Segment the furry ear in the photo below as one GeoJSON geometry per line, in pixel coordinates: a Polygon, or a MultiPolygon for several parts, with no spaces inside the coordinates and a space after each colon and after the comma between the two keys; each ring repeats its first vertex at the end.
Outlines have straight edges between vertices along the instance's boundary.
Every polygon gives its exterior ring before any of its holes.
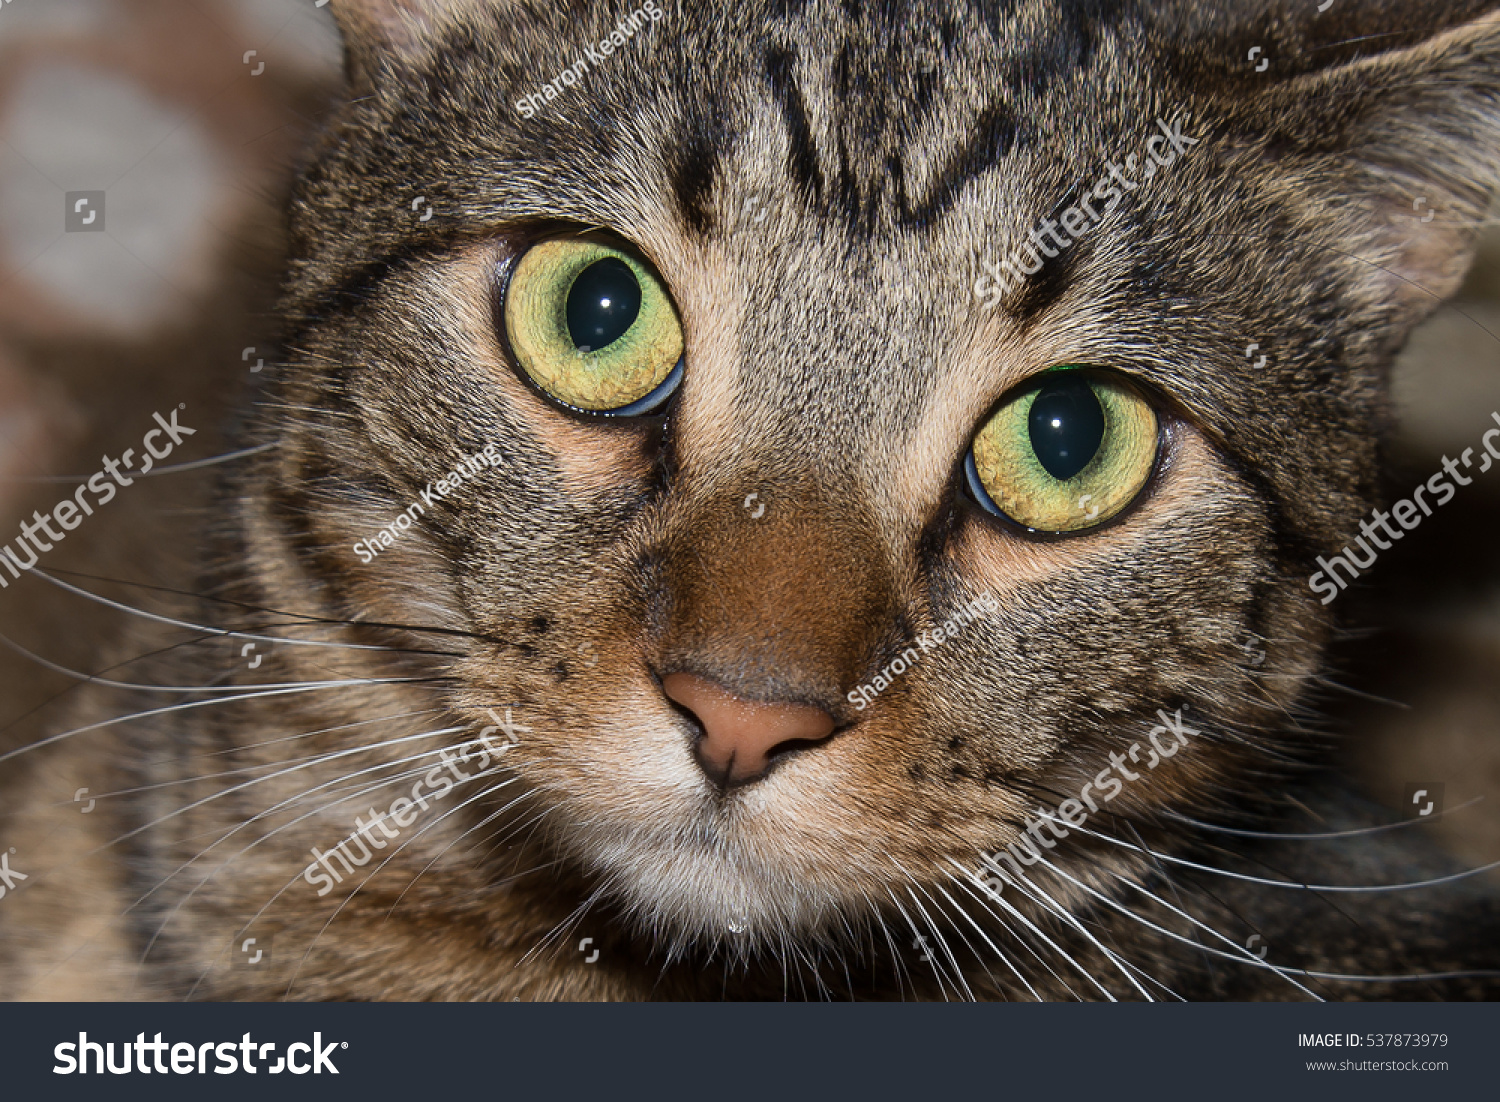
{"type": "Polygon", "coordinates": [[[1277,158],[1289,172],[1289,182],[1326,207],[1333,192],[1334,223],[1349,252],[1367,265],[1373,307],[1394,310],[1399,325],[1412,326],[1458,289],[1473,258],[1480,227],[1500,186],[1500,12],[1493,11],[1412,46],[1294,77],[1254,98],[1265,156],[1277,158]]]}
{"type": "Polygon", "coordinates": [[[480,0],[330,0],[331,9],[344,41],[346,74],[351,91],[362,93],[374,88],[382,67],[388,64],[401,64],[419,57],[438,28],[467,14],[477,14],[482,5],[480,0]]]}

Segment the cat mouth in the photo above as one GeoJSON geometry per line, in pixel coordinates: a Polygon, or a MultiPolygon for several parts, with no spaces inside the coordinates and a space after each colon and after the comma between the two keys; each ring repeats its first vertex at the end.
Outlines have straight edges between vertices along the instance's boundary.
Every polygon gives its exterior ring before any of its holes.
{"type": "Polygon", "coordinates": [[[858,803],[845,798],[837,768],[818,755],[825,742],[797,739],[784,746],[759,775],[726,785],[716,784],[697,756],[702,746],[684,747],[682,730],[674,730],[671,766],[654,770],[654,783],[614,788],[559,808],[563,822],[556,833],[602,898],[608,898],[641,934],[671,952],[717,947],[741,955],[774,949],[792,939],[832,940],[860,915],[869,915],[899,872],[883,859],[885,827],[871,825],[858,803]]]}

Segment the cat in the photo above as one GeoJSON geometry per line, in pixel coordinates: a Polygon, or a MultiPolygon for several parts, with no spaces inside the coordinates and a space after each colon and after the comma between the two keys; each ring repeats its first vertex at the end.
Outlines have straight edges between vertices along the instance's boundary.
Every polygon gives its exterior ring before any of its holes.
{"type": "Polygon", "coordinates": [[[1317,718],[1336,615],[1307,581],[1377,503],[1389,364],[1411,330],[1458,287],[1500,176],[1500,3],[1340,0],[1335,4],[1002,0],[534,5],[512,0],[331,0],[345,42],[347,88],[296,173],[279,340],[203,528],[202,568],[123,645],[132,682],[183,689],[173,704],[123,709],[107,684],[44,744],[5,760],[35,783],[12,784],[0,838],[21,838],[32,879],[0,904],[0,993],[7,997],[291,999],[1458,999],[1500,994],[1500,902],[1491,886],[1383,819],[1337,778],[1317,718]],[[257,644],[265,662],[211,688],[206,651],[257,644]],[[66,797],[86,787],[101,798],[86,817],[66,797]],[[1445,217],[1411,218],[1415,194],[1445,217]]]}

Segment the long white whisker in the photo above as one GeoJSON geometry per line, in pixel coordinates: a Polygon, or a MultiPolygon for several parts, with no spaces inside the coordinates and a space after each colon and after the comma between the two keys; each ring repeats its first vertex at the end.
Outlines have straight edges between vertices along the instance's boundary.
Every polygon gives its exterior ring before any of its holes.
{"type": "Polygon", "coordinates": [[[1042,907],[1060,918],[1079,932],[1103,954],[1148,1001],[1155,1001],[1124,965],[1122,958],[1101,943],[1071,911],[1044,891],[1039,884],[1032,881],[1017,886],[1042,907]]]}
{"type": "MultiPolygon", "coordinates": [[[[281,831],[311,816],[324,813],[330,808],[351,799],[357,798],[366,793],[356,793],[330,804],[323,805],[281,826],[274,829],[252,843],[214,869],[204,881],[191,890],[194,892],[215,875],[218,871],[262,842],[269,839],[281,831]]],[[[279,897],[296,884],[297,881],[303,878],[303,872],[299,872],[278,890],[241,928],[241,932],[248,929],[279,897]]],[[[190,1000],[197,987],[222,957],[229,947],[227,945],[203,972],[185,997],[184,1002],[190,1000]]],[[[387,779],[376,785],[371,786],[366,792],[389,786],[390,781],[387,779]]],[[[487,775],[489,771],[485,771],[480,774],[476,774],[471,780],[487,775]]],[[[166,921],[161,925],[165,929],[166,921]]],[[[502,768],[497,766],[495,772],[502,768]]],[[[158,936],[162,930],[158,929],[158,936]]],[[[178,908],[183,904],[179,903],[178,908]]]]}
{"type": "MultiPolygon", "coordinates": [[[[963,876],[953,876],[953,882],[970,894],[989,916],[1014,937],[1018,945],[1025,949],[1038,964],[1072,996],[1075,1001],[1085,1001],[1084,997],[1077,992],[1037,950],[992,907],[993,895],[986,890],[981,895],[968,880],[969,872],[960,867],[963,876]]],[[[1038,1001],[1043,1001],[1038,995],[1038,1001]]]]}
{"type": "MultiPolygon", "coordinates": [[[[339,804],[345,804],[352,799],[360,799],[372,792],[377,792],[382,789],[388,789],[394,783],[399,783],[400,778],[395,778],[385,777],[376,783],[366,787],[358,792],[355,792],[327,804],[322,804],[307,813],[298,816],[294,819],[275,828],[258,838],[239,852],[230,856],[223,861],[210,873],[189,891],[184,899],[177,902],[177,906],[173,907],[171,911],[165,919],[162,919],[162,923],[151,940],[153,944],[163,931],[168,923],[187,902],[197,890],[206,884],[210,880],[235,861],[250,852],[265,841],[270,841],[274,837],[287,829],[289,829],[306,819],[311,819],[311,817],[326,813],[332,808],[338,807],[339,804]]],[[[291,798],[286,799],[279,804],[274,808],[267,808],[267,810],[263,811],[252,819],[247,820],[235,828],[218,841],[207,849],[211,849],[226,840],[232,835],[237,834],[257,819],[261,819],[281,807],[287,807],[287,805],[296,804],[296,802],[305,801],[309,794],[308,792],[302,792],[291,798]]],[[[270,907],[277,900],[279,900],[287,889],[296,884],[298,880],[302,879],[302,874],[299,875],[288,881],[273,897],[266,901],[266,904],[252,916],[242,929],[243,931],[250,927],[258,918],[266,912],[267,907],[270,907]]],[[[166,879],[171,879],[171,876],[176,876],[184,868],[196,861],[209,850],[202,850],[195,857],[186,862],[166,879]]],[[[204,976],[208,975],[207,970],[198,977],[198,981],[187,994],[187,997],[192,997],[192,991],[196,991],[204,976]]],[[[341,784],[348,779],[348,775],[344,776],[317,787],[326,787],[330,784],[341,784]]],[[[486,771],[473,775],[475,776],[465,780],[477,780],[485,775],[489,775],[491,771],[486,771]]],[[[219,958],[215,958],[210,964],[209,969],[222,957],[224,951],[220,951],[219,958]]],[[[445,750],[452,750],[453,747],[444,747],[437,751],[431,752],[441,754],[445,750]]],[[[146,894],[149,896],[160,889],[160,885],[158,885],[146,894]]],[[[377,766],[377,768],[390,768],[389,763],[387,765],[381,766],[377,766]]],[[[496,766],[496,772],[502,766],[496,766]]],[[[150,951],[150,946],[147,946],[147,952],[150,951]]],[[[141,899],[144,900],[144,894],[141,899]]],[[[470,745],[478,745],[476,744],[467,744],[470,745]]],[[[430,752],[427,756],[431,756],[430,752]]],[[[423,772],[419,770],[415,772],[423,772]]],[[[166,883],[164,879],[162,883],[166,883]]],[[[410,775],[417,775],[415,774],[407,774],[410,775]]]]}
{"type": "MultiPolygon", "coordinates": [[[[899,899],[891,889],[887,887],[887,893],[898,912],[907,923],[918,942],[913,944],[920,944],[924,938],[914,921],[901,904],[899,899]]],[[[949,1001],[947,990],[944,983],[945,977],[943,968],[937,957],[929,955],[933,968],[934,975],[938,982],[939,990],[945,1001],[949,1001]]],[[[955,994],[958,987],[955,983],[955,994]]]]}
{"type": "MultiPolygon", "coordinates": [[[[1083,967],[1008,901],[991,891],[980,882],[980,887],[993,902],[997,903],[1070,964],[1102,993],[1111,1002],[1118,1001],[1115,996],[1094,977],[1091,972],[1083,967]]],[[[950,862],[966,877],[973,875],[955,860],[949,858],[950,862]]],[[[1048,909],[1045,904],[1039,904],[1048,909]]]]}
{"type": "Polygon", "coordinates": [[[1424,825],[1456,813],[1484,801],[1485,797],[1481,795],[1454,807],[1419,819],[1411,819],[1377,826],[1340,831],[1317,833],[1282,833],[1253,831],[1228,827],[1201,821],[1179,813],[1169,812],[1165,816],[1204,830],[1241,837],[1280,840],[1310,840],[1314,841],[1364,836],[1424,825]]]}
{"type": "MultiPolygon", "coordinates": [[[[300,639],[198,625],[139,609],[72,585],[35,566],[25,570],[65,590],[111,608],[153,621],[215,636],[264,641],[286,645],[333,648],[351,650],[387,651],[391,648],[376,644],[362,644],[300,639]]],[[[305,626],[333,626],[313,623],[305,626]]]]}
{"type": "Polygon", "coordinates": [[[937,939],[953,968],[955,979],[955,991],[962,985],[969,1001],[977,1001],[965,978],[959,965],[942,935],[938,926],[913,893],[910,885],[915,885],[919,882],[893,857],[892,862],[895,866],[909,882],[907,890],[917,908],[937,939]]]}
{"type": "MultiPolygon", "coordinates": [[[[1420,982],[1464,978],[1486,978],[1500,976],[1500,970],[1479,970],[1397,975],[1362,975],[1331,973],[1274,965],[1253,957],[1249,960],[1197,943],[1190,943],[1197,945],[1201,951],[1223,957],[1241,964],[1286,974],[1282,977],[1294,983],[1290,977],[1294,975],[1323,980],[1358,982],[1420,982]]],[[[1171,909],[1170,905],[1132,881],[1114,874],[1129,886],[1133,887],[1171,909]]],[[[1144,924],[1151,925],[1145,918],[1127,910],[1125,914],[1144,924]]],[[[1161,930],[1165,934],[1180,940],[1186,940],[1170,931],[1161,930]]],[[[1319,1001],[1325,1001],[1309,990],[1308,995],[1319,1001]]],[[[1184,915],[1191,921],[1195,921],[1191,915],[1184,915]]],[[[1236,946],[1243,952],[1248,953],[1243,947],[1236,946]]],[[[1210,929],[1217,936],[1223,937],[1210,929]]]]}
{"type": "MultiPolygon", "coordinates": [[[[968,998],[972,1001],[978,1001],[964,975],[962,969],[939,930],[940,926],[928,913],[916,896],[912,888],[908,886],[908,893],[938,938],[939,942],[968,998]]],[[[925,889],[917,885],[918,889],[933,903],[933,909],[940,914],[944,914],[938,906],[936,900],[925,889]]],[[[961,930],[954,926],[954,932],[963,940],[968,948],[973,952],[973,947],[961,930]]],[[[986,975],[989,969],[985,968],[986,975]]],[[[995,979],[991,974],[990,979],[995,979]]]]}
{"type": "MultiPolygon", "coordinates": [[[[352,777],[363,773],[393,768],[405,761],[414,760],[421,756],[431,756],[432,751],[425,754],[414,756],[394,762],[383,763],[355,774],[346,774],[301,792],[278,803],[239,823],[187,861],[165,876],[153,887],[139,897],[121,912],[120,917],[124,917],[213,849],[253,823],[282,809],[294,806],[298,803],[306,800],[314,792],[344,783],[352,777]]],[[[275,828],[256,840],[219,866],[221,868],[258,845],[284,830],[292,827],[306,819],[326,811],[332,807],[399,782],[405,776],[411,774],[399,774],[395,777],[385,777],[361,790],[330,803],[324,804],[275,828]]],[[[142,952],[141,960],[145,959],[166,927],[180,910],[193,896],[218,870],[216,869],[200,883],[187,892],[164,918],[142,952]]],[[[349,751],[344,751],[322,756],[309,764],[316,764],[318,760],[326,760],[333,757],[342,756],[349,751]]],[[[121,839],[116,840],[97,848],[85,857],[101,852],[121,839]]],[[[407,739],[398,739],[375,744],[363,749],[375,749],[381,746],[407,739]]],[[[140,829],[148,829],[157,824],[153,822],[140,829]]],[[[212,799],[225,793],[220,792],[205,799],[212,799]]],[[[70,958],[80,950],[75,950],[66,960],[70,958]]],[[[171,817],[167,815],[159,822],[171,817]]],[[[188,839],[195,837],[189,834],[188,839]]],[[[440,748],[436,753],[442,753],[440,748]]],[[[424,771],[420,769],[414,772],[424,771]]]]}
{"type": "Polygon", "coordinates": [[[1054,872],[1120,913],[1165,936],[1196,947],[1201,951],[1255,967],[1265,968],[1281,975],[1296,988],[1316,1000],[1323,1001],[1319,995],[1284,974],[1289,971],[1300,972],[1270,964],[1257,957],[1246,948],[1204,923],[1188,912],[1173,905],[1130,878],[1110,871],[1116,879],[1146,896],[1231,947],[1236,952],[1227,953],[1181,935],[1156,924],[1043,860],[1054,872]]]}
{"type": "MultiPolygon", "coordinates": [[[[239,823],[170,873],[128,907],[122,914],[127,914],[185,870],[219,845],[256,822],[283,809],[289,809],[306,800],[315,792],[344,784],[354,776],[390,769],[404,762],[443,753],[446,746],[434,751],[429,751],[393,763],[387,762],[350,774],[345,774],[291,796],[239,823]]],[[[336,800],[325,803],[269,831],[228,859],[185,894],[165,917],[143,952],[143,960],[167,925],[200,888],[216,875],[218,870],[284,830],[288,829],[309,818],[322,814],[339,805],[398,783],[407,777],[423,770],[419,770],[381,778],[374,783],[336,800]]],[[[351,751],[344,751],[324,756],[318,760],[344,756],[351,751]]],[[[386,741],[377,745],[388,745],[395,742],[409,741],[410,737],[386,741]]],[[[431,733],[411,737],[424,738],[458,729],[449,729],[443,732],[431,733]]],[[[224,793],[217,793],[205,799],[212,799],[224,793]]],[[[283,770],[283,774],[295,770],[283,770]]],[[[157,824],[148,824],[145,829],[157,824]]]]}
{"type": "MultiPolygon", "coordinates": [[[[867,902],[869,910],[874,916],[879,928],[887,943],[894,964],[898,986],[898,993],[905,1002],[906,971],[903,954],[897,949],[884,915],[883,909],[877,906],[867,893],[860,889],[867,902]]],[[[917,992],[915,977],[911,975],[910,979],[914,997],[917,992]]],[[[875,955],[873,932],[872,933],[872,955],[875,955]]]]}
{"type": "MultiPolygon", "coordinates": [[[[202,468],[228,462],[264,452],[280,446],[279,440],[267,444],[251,447],[203,459],[165,466],[154,467],[149,471],[121,471],[130,478],[152,477],[202,468]]],[[[63,484],[87,483],[93,476],[15,476],[0,478],[0,483],[63,484]]]]}
{"type": "Polygon", "coordinates": [[[1079,827],[1069,827],[1118,846],[1146,854],[1169,863],[1241,881],[1263,885],[1327,893],[1376,893],[1419,889],[1463,880],[1500,867],[1499,861],[1445,876],[1422,881],[1388,885],[1317,885],[1265,878],[1215,868],[1153,851],[1116,838],[1079,827]]]}
{"type": "MultiPolygon", "coordinates": [[[[1011,972],[1027,989],[1036,1001],[1042,1001],[1036,991],[1005,954],[979,925],[942,885],[938,884],[934,888],[944,896],[958,913],[1001,960],[1011,972]]],[[[997,990],[1004,989],[986,967],[986,973],[995,984],[997,990]]]]}
{"type": "MultiPolygon", "coordinates": [[[[414,875],[409,883],[398,895],[387,912],[387,922],[413,885],[448,852],[471,834],[480,830],[509,811],[527,797],[536,794],[534,790],[528,789],[494,812],[452,841],[441,850],[421,869],[414,875]]],[[[486,791],[497,791],[500,786],[486,791]]],[[[546,808],[539,813],[545,816],[546,808]]]]}
{"type": "Polygon", "coordinates": [[[343,681],[329,681],[291,688],[261,691],[257,690],[198,701],[191,701],[168,705],[94,723],[33,742],[4,754],[0,754],[0,764],[23,753],[38,749],[77,735],[131,721],[188,709],[260,698],[364,685],[407,683],[431,681],[431,678],[403,678],[354,679],[343,681]]]}
{"type": "Polygon", "coordinates": [[[956,989],[961,986],[969,1001],[973,1002],[977,1000],[965,977],[959,964],[942,933],[939,925],[927,911],[909,885],[907,891],[913,903],[932,932],[953,970],[956,989]]]}
{"type": "MultiPolygon", "coordinates": [[[[289,980],[287,990],[289,995],[303,967],[311,955],[317,943],[347,905],[374,877],[411,844],[450,817],[477,801],[516,782],[516,777],[499,784],[486,788],[439,815],[402,842],[353,889],[344,897],[312,940],[289,980]]],[[[493,770],[484,770],[471,781],[500,771],[505,767],[497,764],[493,770]]],[[[391,816],[389,812],[370,823],[369,827],[377,826],[391,816]]],[[[346,841],[351,841],[361,830],[356,831],[329,849],[336,849],[346,841]]]]}
{"type": "Polygon", "coordinates": [[[225,698],[230,699],[259,690],[323,685],[329,682],[306,681],[273,683],[261,683],[246,685],[217,685],[211,684],[191,686],[158,685],[126,682],[106,678],[76,670],[51,661],[0,633],[0,643],[26,658],[48,669],[79,681],[111,688],[134,691],[173,693],[199,693],[218,692],[226,694],[225,698]]]}

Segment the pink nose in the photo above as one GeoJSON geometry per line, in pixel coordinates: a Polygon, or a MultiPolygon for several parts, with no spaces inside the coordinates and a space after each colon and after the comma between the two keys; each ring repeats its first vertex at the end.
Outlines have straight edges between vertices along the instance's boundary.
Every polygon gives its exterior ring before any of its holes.
{"type": "Polygon", "coordinates": [[[764,773],[777,749],[787,749],[791,743],[822,741],[830,736],[835,726],[834,718],[818,707],[798,704],[767,704],[748,701],[712,682],[692,674],[674,673],[662,679],[665,695],[689,711],[699,720],[705,734],[694,748],[700,764],[711,779],[725,787],[746,783],[764,773]]]}

